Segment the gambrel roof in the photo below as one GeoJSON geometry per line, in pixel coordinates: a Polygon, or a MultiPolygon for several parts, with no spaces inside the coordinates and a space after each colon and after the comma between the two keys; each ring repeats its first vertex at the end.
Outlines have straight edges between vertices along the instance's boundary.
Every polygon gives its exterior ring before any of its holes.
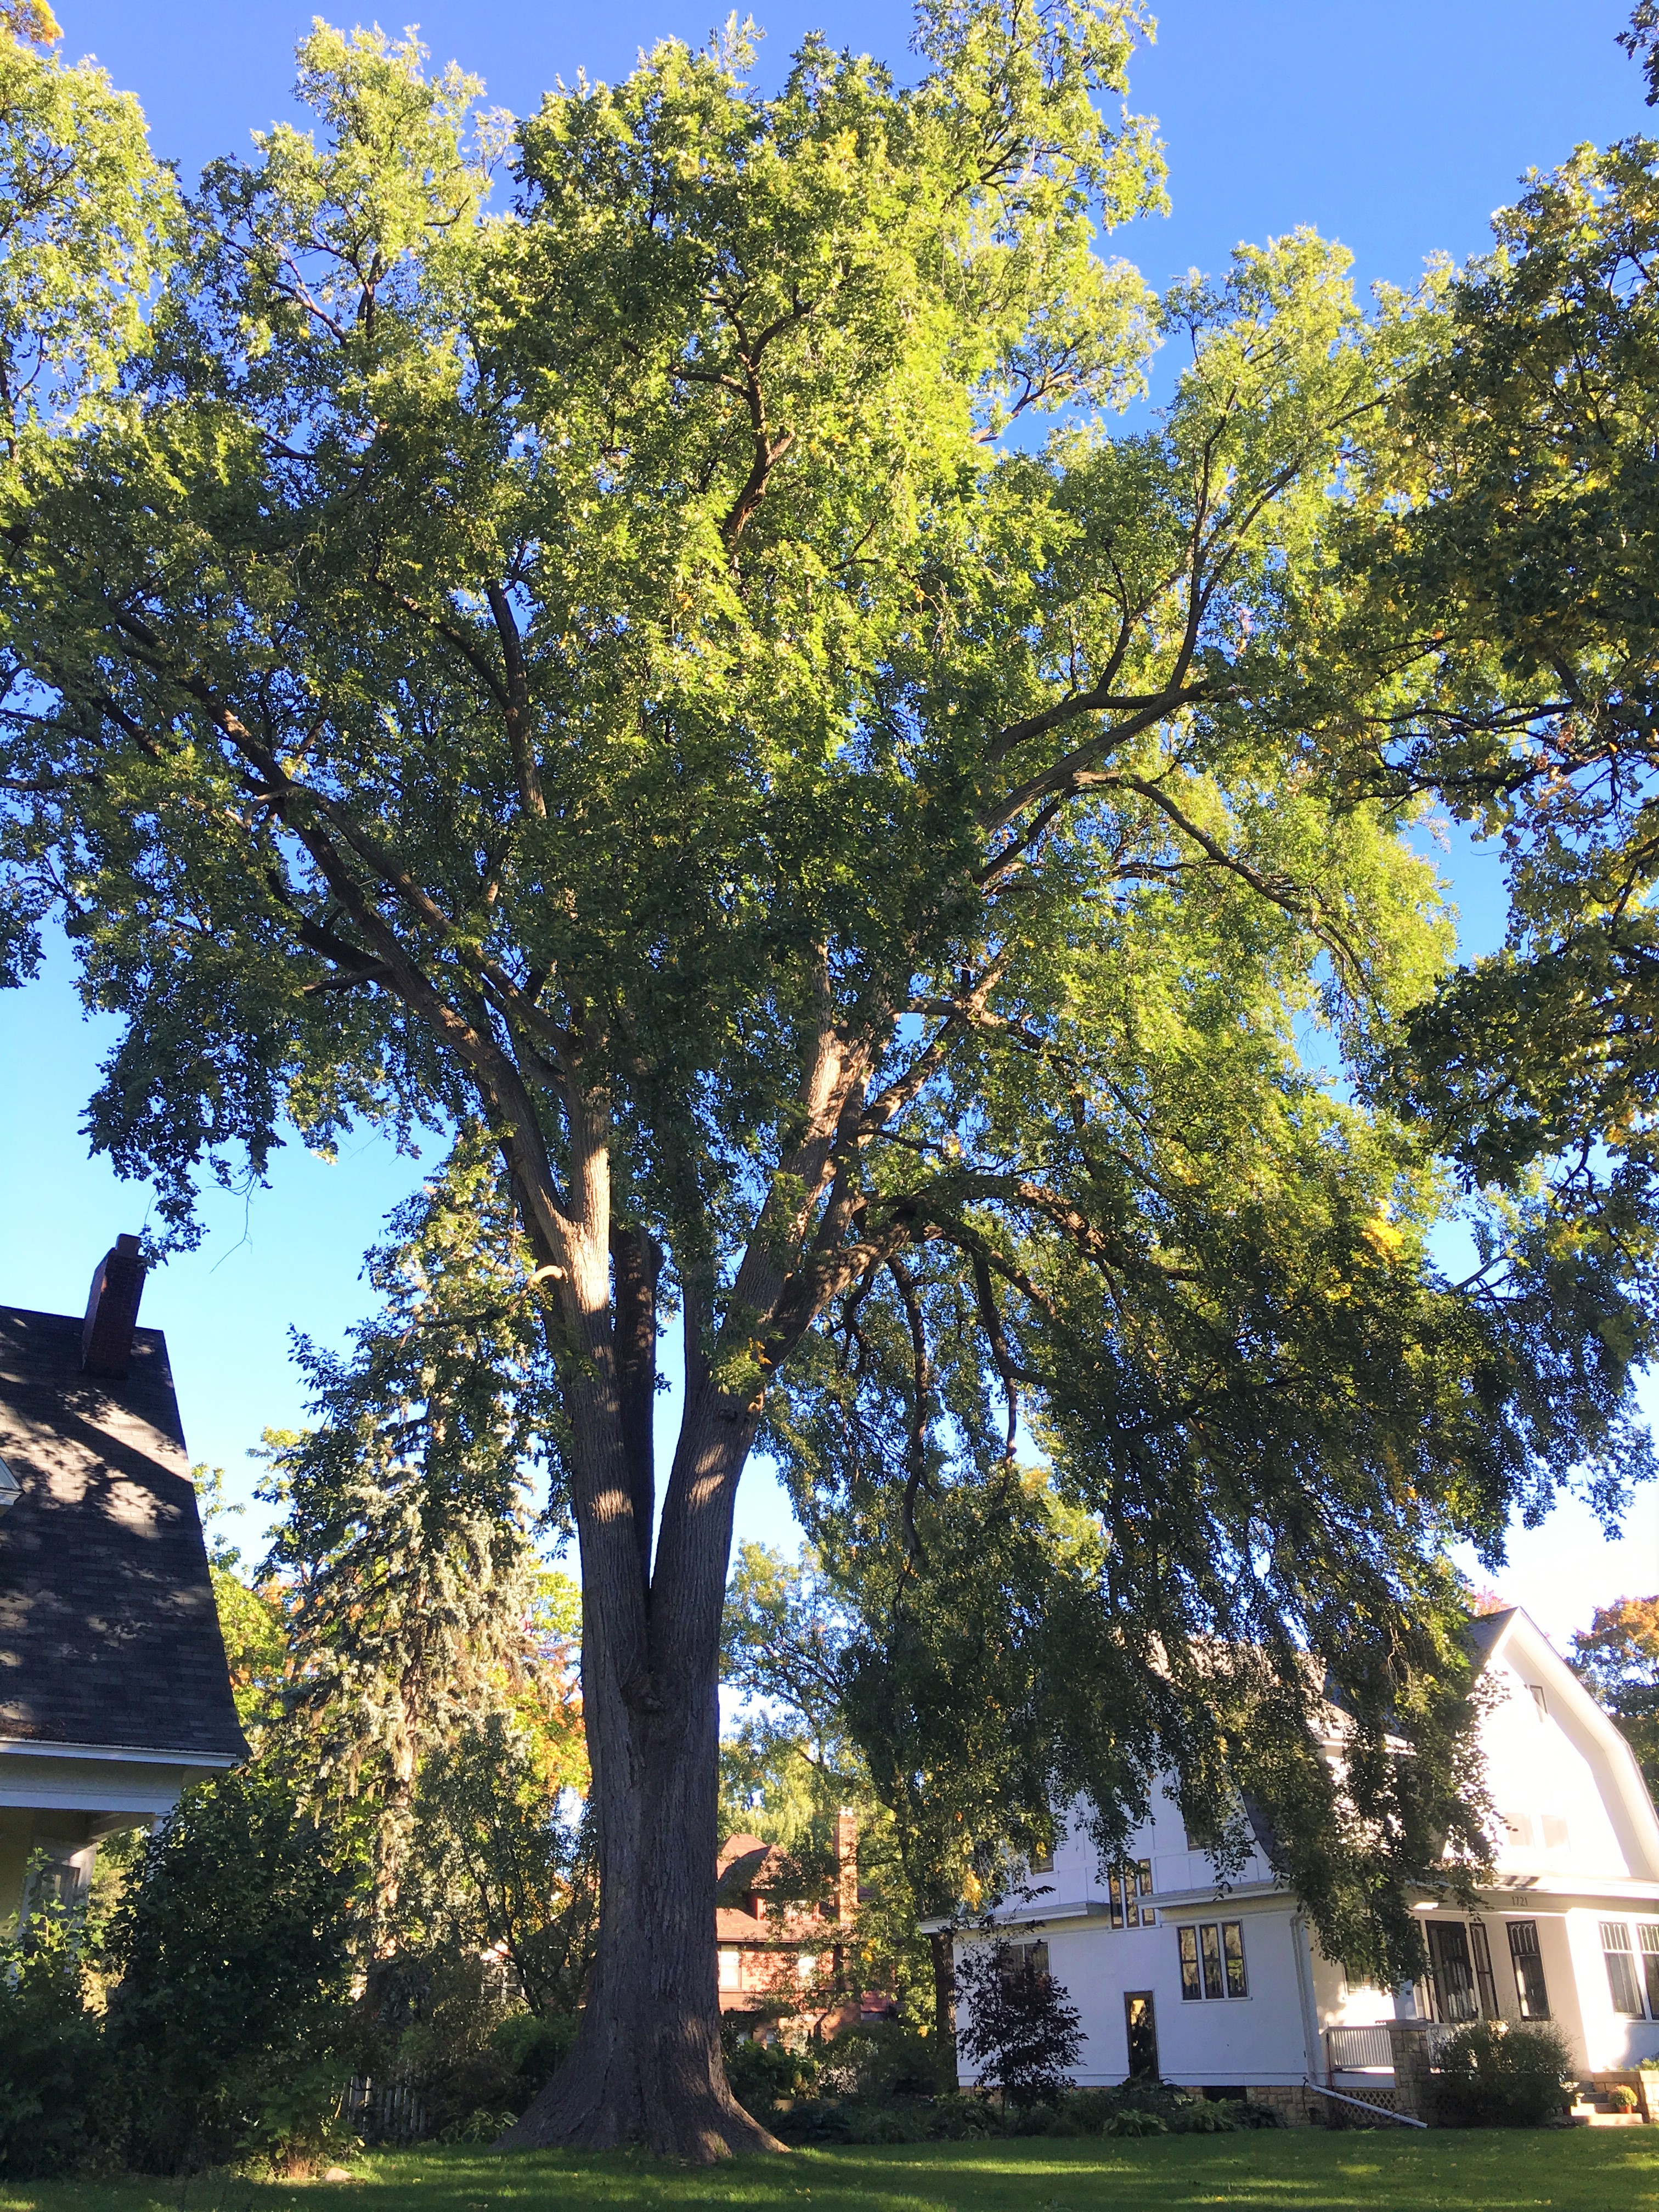
{"type": "Polygon", "coordinates": [[[1584,1762],[1632,1880],[1648,1883],[1659,1882],[1659,1819],[1632,1748],[1620,1729],[1524,1610],[1516,1607],[1479,1619],[1472,1624],[1471,1640],[1480,1675],[1503,1670],[1543,1693],[1549,1716],[1584,1762]]]}

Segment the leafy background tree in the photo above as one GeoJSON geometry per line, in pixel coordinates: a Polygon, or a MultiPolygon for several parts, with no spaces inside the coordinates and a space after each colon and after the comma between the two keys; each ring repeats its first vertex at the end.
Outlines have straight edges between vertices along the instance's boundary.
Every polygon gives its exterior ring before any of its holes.
{"type": "Polygon", "coordinates": [[[1623,1598],[1595,1610],[1590,1626],[1574,1636],[1570,1656],[1577,1672],[1629,1739],[1651,1794],[1659,1799],[1659,1596],[1623,1598]]]}
{"type": "Polygon", "coordinates": [[[1436,350],[1431,300],[1357,311],[1340,250],[1300,232],[1158,300],[1096,239],[1162,191],[1150,127],[1095,105],[1125,90],[1133,6],[923,9],[916,83],[809,40],[775,98],[753,93],[740,44],[660,47],[623,84],[558,90],[505,146],[459,70],[426,77],[416,46],[318,27],[300,54],[319,137],[276,128],[180,208],[126,104],[19,46],[7,158],[23,174],[44,137],[76,183],[8,247],[0,339],[23,362],[66,253],[85,301],[53,325],[51,376],[15,403],[0,543],[7,957],[27,973],[48,913],[70,929],[88,1002],[123,1019],[89,1126],[118,1167],[156,1180],[164,1239],[189,1238],[197,1176],[260,1171],[286,1129],[326,1150],[356,1118],[474,1131],[491,1318],[461,1312],[457,1372],[405,1328],[315,1370],[319,1425],[276,1462],[292,1495],[297,1611],[319,1622],[314,1710],[355,1715],[331,1772],[376,1770],[379,1893],[400,1893],[420,1734],[443,1697],[434,1656],[461,1626],[460,1558],[507,1576],[509,1516],[468,1521],[464,1487],[514,1479],[481,1441],[524,1397],[581,1543],[583,1712],[597,1812],[599,1953],[576,2048],[517,2136],[711,2154],[766,2140],[726,2089],[709,1924],[718,1809],[717,1669],[735,1486],[763,1425],[823,1558],[837,1555],[916,1716],[892,1794],[936,1805],[933,1723],[969,1684],[967,1642],[921,1586],[975,1606],[1019,1729],[999,1769],[1037,1826],[1084,1784],[1109,1849],[1171,1767],[1189,1813],[1225,1841],[1244,1771],[1328,1948],[1386,1979],[1418,1963],[1405,1888],[1431,1868],[1480,1869],[1454,1540],[1498,1552],[1509,1512],[1577,1470],[1607,1504],[1643,1461],[1630,1381],[1650,1350],[1650,1253],[1639,1190],[1582,1203],[1570,1174],[1508,1179],[1387,1079],[1449,954],[1449,927],[1411,833],[1455,755],[1377,763],[1433,655],[1395,650],[1374,540],[1419,465],[1383,404],[1436,350]],[[685,1392],[659,1523],[651,1441],[659,1319],[678,1314],[685,1392]],[[1111,434],[1155,341],[1180,349],[1173,398],[1152,428],[1111,434]],[[1087,1726],[1054,1711],[1046,1652],[1097,1665],[1087,1726]],[[1351,1717],[1341,1792],[1310,1739],[1328,1689],[1351,1717]],[[1456,1211],[1480,1247],[1474,1278],[1450,1278],[1431,1238],[1456,1211]],[[480,219],[492,163],[507,156],[519,197],[504,220],[480,219]],[[1022,1420],[1048,1463],[1040,1497],[1017,1474],[1022,1420]],[[431,1634],[406,1607],[419,1571],[437,1597],[431,1634]],[[1341,1832],[1375,1839],[1348,1881],[1341,1832]],[[1015,1525],[981,1565],[974,1532],[1015,1525]]]}

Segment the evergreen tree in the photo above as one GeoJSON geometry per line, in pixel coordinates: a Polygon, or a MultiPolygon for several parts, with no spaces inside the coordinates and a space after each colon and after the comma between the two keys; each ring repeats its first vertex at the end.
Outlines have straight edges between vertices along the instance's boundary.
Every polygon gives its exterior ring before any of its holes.
{"type": "Polygon", "coordinates": [[[310,1384],[314,1425],[301,1432],[266,1434],[270,1474],[259,1494],[282,1510],[264,1571],[283,1586],[289,1650],[286,1719],[318,1810],[360,1840],[372,1866],[375,1949],[392,1942],[400,1923],[400,1891],[422,1764],[495,1711],[512,1713],[547,1798],[586,1778],[570,1682],[574,1590],[541,1563],[524,1498],[532,1470],[547,1454],[551,1391],[526,1258],[474,1135],[464,1135],[442,1172],[392,1218],[395,1241],[370,1255],[367,1273],[384,1300],[380,1312],[354,1329],[349,1355],[337,1358],[299,1339],[296,1353],[310,1384]]]}

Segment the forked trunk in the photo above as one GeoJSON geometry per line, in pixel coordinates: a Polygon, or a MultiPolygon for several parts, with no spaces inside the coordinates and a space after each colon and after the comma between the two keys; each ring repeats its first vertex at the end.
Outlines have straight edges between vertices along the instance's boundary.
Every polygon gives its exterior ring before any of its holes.
{"type": "Polygon", "coordinates": [[[584,1701],[598,1826],[601,1911],[596,1964],[572,2054],[501,2141],[502,2147],[607,2148],[640,2142],[659,2154],[707,2162],[732,2153],[784,2148],[736,2102],[726,2082],[720,2042],[714,1919],[717,1841],[719,1640],[735,1485],[752,1437],[752,1414],[707,1386],[688,1410],[647,1592],[629,1513],[610,1511],[603,1484],[579,1503],[584,1574],[584,1701]]]}

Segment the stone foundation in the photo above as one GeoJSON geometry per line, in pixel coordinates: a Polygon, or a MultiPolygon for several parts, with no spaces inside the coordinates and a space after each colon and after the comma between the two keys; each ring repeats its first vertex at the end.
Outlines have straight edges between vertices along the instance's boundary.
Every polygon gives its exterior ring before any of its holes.
{"type": "MultiPolygon", "coordinates": [[[[1318,2109],[1326,2101],[1312,2095],[1304,2084],[1251,2084],[1237,2092],[1237,2098],[1276,2111],[1283,2125],[1299,2126],[1326,2124],[1326,2115],[1318,2109]]],[[[1204,2087],[1182,2085],[1185,2094],[1201,2102],[1206,2100],[1204,2087]]],[[[1214,2100],[1229,2103],[1236,2100],[1229,2098],[1214,2100]]]]}

